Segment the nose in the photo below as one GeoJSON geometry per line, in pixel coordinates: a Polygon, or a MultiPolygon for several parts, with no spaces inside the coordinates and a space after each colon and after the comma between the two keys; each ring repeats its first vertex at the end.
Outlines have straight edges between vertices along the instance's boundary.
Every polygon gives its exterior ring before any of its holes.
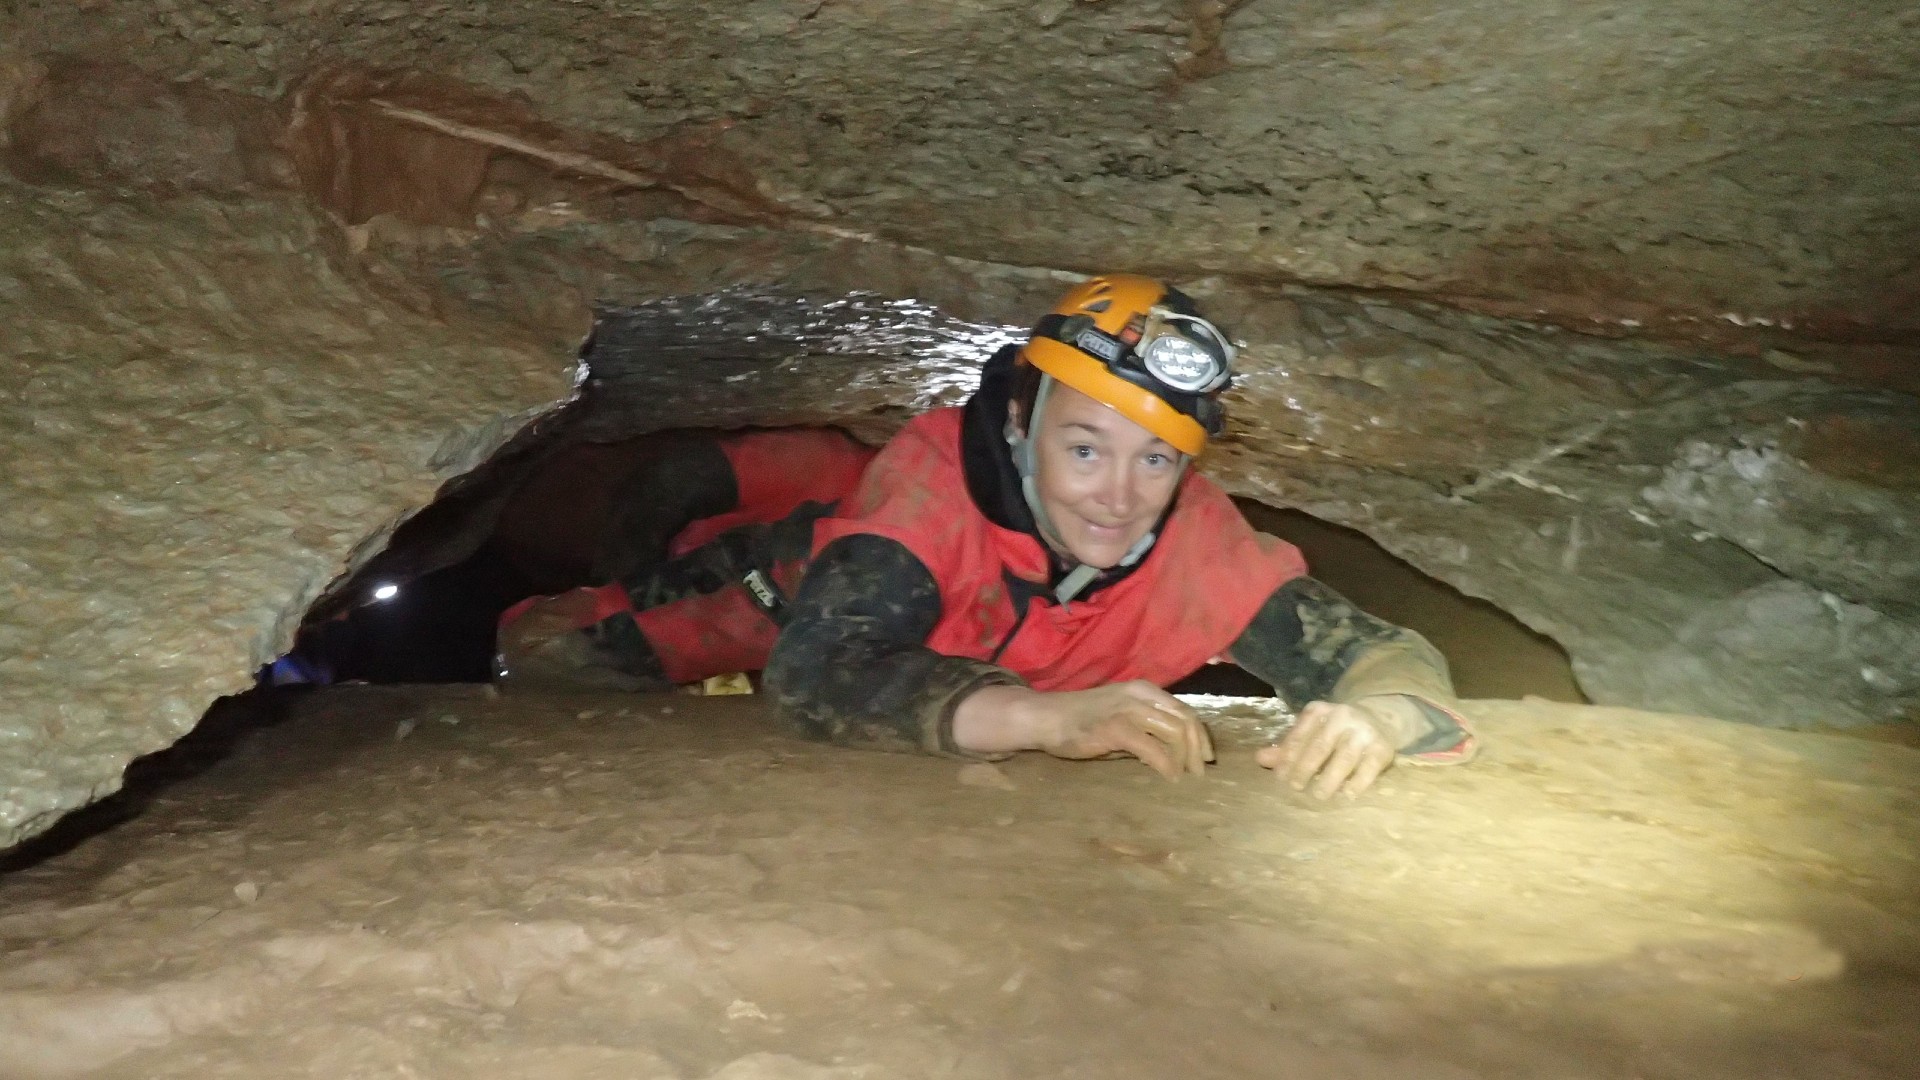
{"type": "Polygon", "coordinates": [[[1126,519],[1131,517],[1139,505],[1141,496],[1133,471],[1126,462],[1116,461],[1103,471],[1098,496],[1099,502],[1103,509],[1117,519],[1126,519]]]}

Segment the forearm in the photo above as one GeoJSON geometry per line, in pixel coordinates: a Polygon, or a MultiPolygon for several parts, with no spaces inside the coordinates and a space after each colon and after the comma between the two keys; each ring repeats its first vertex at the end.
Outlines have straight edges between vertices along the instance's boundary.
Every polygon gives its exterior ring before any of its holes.
{"type": "Polygon", "coordinates": [[[940,617],[939,595],[931,575],[902,544],[874,536],[849,536],[829,545],[816,559],[791,604],[788,621],[770,658],[765,681],[778,709],[804,736],[840,744],[952,754],[993,752],[961,744],[955,737],[956,710],[985,688],[1018,685],[1018,677],[989,663],[936,653],[923,644],[940,617]]]}
{"type": "Polygon", "coordinates": [[[1408,718],[1408,726],[1395,747],[1404,755],[1434,759],[1471,756],[1476,748],[1451,685],[1444,658],[1430,643],[1413,631],[1395,627],[1398,636],[1360,649],[1330,692],[1326,700],[1345,704],[1365,698],[1392,697],[1403,704],[1399,711],[1408,718]]]}
{"type": "Polygon", "coordinates": [[[1471,753],[1471,740],[1464,727],[1443,657],[1421,635],[1363,612],[1332,589],[1312,578],[1297,578],[1275,591],[1231,649],[1234,662],[1270,684],[1297,709],[1314,700],[1348,704],[1364,698],[1402,697],[1407,707],[1390,709],[1402,721],[1396,734],[1402,754],[1471,753]]]}

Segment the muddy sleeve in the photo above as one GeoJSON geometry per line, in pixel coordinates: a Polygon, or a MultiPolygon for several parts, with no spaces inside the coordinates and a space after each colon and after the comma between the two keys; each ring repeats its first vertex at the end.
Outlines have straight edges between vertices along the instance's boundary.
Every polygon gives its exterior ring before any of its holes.
{"type": "Polygon", "coordinates": [[[733,467],[717,441],[709,439],[680,446],[633,470],[615,489],[605,531],[595,557],[592,572],[594,582],[625,581],[663,560],[671,539],[694,521],[726,513],[738,507],[739,489],[733,467]]]}
{"type": "Polygon", "coordinates": [[[943,613],[937,582],[924,564],[899,542],[874,535],[854,534],[831,541],[815,558],[788,607],[787,621],[764,672],[765,685],[780,713],[807,737],[847,745],[972,757],[953,743],[952,716],[962,698],[987,685],[1023,685],[1014,673],[985,662],[940,654],[924,645],[943,613]]]}
{"type": "Polygon", "coordinates": [[[815,522],[832,513],[836,505],[808,501],[777,523],[743,525],[729,530],[688,553],[649,566],[618,580],[625,586],[634,611],[645,611],[692,597],[709,595],[740,583],[752,572],[758,570],[768,582],[785,581],[787,565],[804,565],[810,550],[815,522]]]}
{"type": "Polygon", "coordinates": [[[1419,634],[1365,613],[1325,584],[1308,576],[1286,582],[1269,598],[1230,649],[1233,661],[1269,684],[1296,709],[1312,701],[1351,702],[1367,696],[1395,694],[1412,698],[1428,721],[1430,730],[1399,749],[1401,754],[1435,764],[1467,759],[1476,751],[1475,740],[1460,711],[1443,656],[1419,634]]]}

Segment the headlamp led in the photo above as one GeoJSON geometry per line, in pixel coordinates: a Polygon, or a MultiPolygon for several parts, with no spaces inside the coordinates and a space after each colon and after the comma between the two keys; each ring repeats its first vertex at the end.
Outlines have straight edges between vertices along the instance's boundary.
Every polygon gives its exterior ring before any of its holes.
{"type": "Polygon", "coordinates": [[[1218,330],[1201,317],[1177,314],[1157,307],[1151,311],[1136,352],[1146,370],[1157,380],[1178,391],[1195,394],[1209,393],[1221,387],[1229,378],[1234,350],[1218,330]]]}
{"type": "Polygon", "coordinates": [[[1235,350],[1220,331],[1204,318],[1178,313],[1158,305],[1147,312],[1144,322],[1137,322],[1118,336],[1109,335],[1085,316],[1052,316],[1042,321],[1039,333],[1066,343],[1100,360],[1117,374],[1141,384],[1145,378],[1179,394],[1208,395],[1229,383],[1235,350]]]}

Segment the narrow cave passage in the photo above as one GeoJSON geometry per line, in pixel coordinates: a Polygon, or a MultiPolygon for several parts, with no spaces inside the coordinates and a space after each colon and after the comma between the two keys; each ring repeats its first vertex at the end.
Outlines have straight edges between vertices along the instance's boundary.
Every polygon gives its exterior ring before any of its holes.
{"type": "MultiPolygon", "coordinates": [[[[406,579],[397,568],[431,566],[447,539],[435,507],[423,512],[421,526],[406,531],[307,620],[295,648],[262,677],[277,684],[359,682],[382,684],[485,682],[491,679],[495,624],[503,611],[525,597],[604,583],[594,577],[595,554],[613,543],[620,517],[673,494],[645,488],[647,466],[673,450],[718,436],[705,431],[663,431],[614,443],[578,443],[556,448],[504,490],[492,494],[499,504],[489,532],[457,546],[472,549],[464,558],[406,579]]],[[[1518,700],[1529,695],[1573,704],[1584,702],[1564,651],[1495,606],[1466,596],[1393,556],[1365,535],[1305,514],[1242,498],[1238,505],[1256,527],[1301,547],[1315,576],[1379,617],[1422,633],[1446,656],[1461,696],[1518,700]]],[[[1200,670],[1176,688],[1184,691],[1262,695],[1271,692],[1251,676],[1225,665],[1200,670]]]]}

